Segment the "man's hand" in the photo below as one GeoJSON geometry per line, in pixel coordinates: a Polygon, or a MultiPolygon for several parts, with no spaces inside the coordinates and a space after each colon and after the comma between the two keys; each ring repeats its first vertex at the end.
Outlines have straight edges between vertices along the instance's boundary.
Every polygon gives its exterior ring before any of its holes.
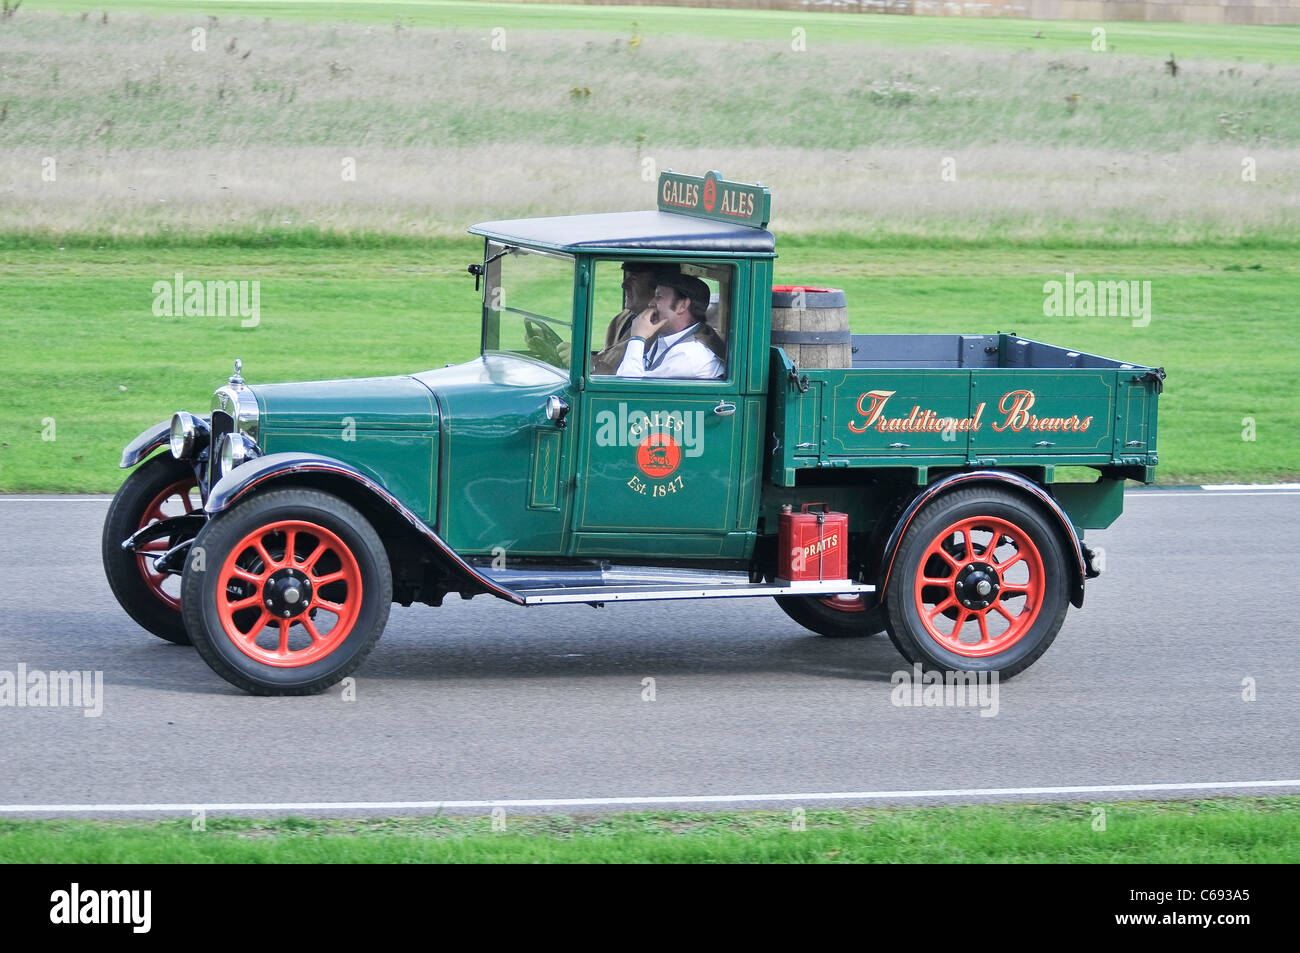
{"type": "Polygon", "coordinates": [[[662,322],[658,320],[658,316],[654,308],[646,308],[634,319],[631,329],[631,336],[640,337],[647,340],[658,330],[662,322]]]}

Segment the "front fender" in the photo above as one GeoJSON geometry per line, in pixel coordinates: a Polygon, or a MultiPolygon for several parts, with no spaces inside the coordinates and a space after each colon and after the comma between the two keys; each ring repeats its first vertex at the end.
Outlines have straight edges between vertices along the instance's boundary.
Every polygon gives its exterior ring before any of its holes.
{"type": "MultiPolygon", "coordinates": [[[[145,430],[129,443],[123,451],[119,468],[130,468],[141,462],[159,447],[169,443],[172,418],[168,419],[145,430]]],[[[210,415],[193,415],[210,426],[210,415]]]]}
{"type": "Polygon", "coordinates": [[[928,502],[954,486],[975,482],[1006,483],[1028,492],[1058,519],[1060,524],[1060,537],[1071,545],[1074,556],[1071,577],[1071,602],[1077,609],[1083,606],[1085,580],[1087,571],[1081,543],[1068,517],[1054,498],[1040,486],[1022,475],[1010,471],[983,470],[953,474],[928,486],[911,502],[899,519],[885,547],[881,564],[883,569],[877,592],[884,593],[888,584],[898,547],[906,530],[915,514],[928,502]]]}
{"type": "Polygon", "coordinates": [[[171,418],[145,430],[129,443],[123,451],[119,468],[130,468],[141,462],[160,446],[169,442],[171,418]]]}
{"type": "Polygon", "coordinates": [[[205,507],[208,516],[214,516],[228,509],[241,498],[271,481],[312,475],[346,480],[360,487],[374,500],[378,501],[409,526],[434,554],[491,594],[519,605],[525,605],[525,599],[516,592],[484,576],[463,559],[420,518],[389,492],[374,478],[352,465],[324,455],[284,452],[263,456],[242,465],[220,479],[211,489],[205,507]]]}

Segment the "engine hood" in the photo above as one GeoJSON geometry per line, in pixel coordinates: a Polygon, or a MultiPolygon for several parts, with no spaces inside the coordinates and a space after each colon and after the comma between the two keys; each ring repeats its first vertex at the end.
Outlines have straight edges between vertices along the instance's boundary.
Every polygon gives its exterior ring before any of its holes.
{"type": "Polygon", "coordinates": [[[386,377],[253,385],[251,389],[256,397],[264,429],[280,431],[287,429],[336,431],[349,424],[358,430],[407,431],[429,431],[436,428],[438,417],[435,403],[429,389],[412,376],[386,377]]]}

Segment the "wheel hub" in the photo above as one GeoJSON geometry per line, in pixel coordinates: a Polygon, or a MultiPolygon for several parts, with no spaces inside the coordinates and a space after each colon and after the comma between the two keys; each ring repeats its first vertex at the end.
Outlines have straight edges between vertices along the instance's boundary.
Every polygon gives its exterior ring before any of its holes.
{"type": "Polygon", "coordinates": [[[270,614],[281,619],[289,619],[301,614],[312,602],[312,584],[310,579],[305,573],[293,568],[283,568],[272,573],[267,579],[263,588],[263,603],[270,614]]]}
{"type": "Polygon", "coordinates": [[[954,584],[954,593],[957,599],[967,610],[982,610],[987,608],[997,600],[1000,587],[1000,578],[995,568],[990,564],[978,561],[974,561],[961,568],[954,584]]]}

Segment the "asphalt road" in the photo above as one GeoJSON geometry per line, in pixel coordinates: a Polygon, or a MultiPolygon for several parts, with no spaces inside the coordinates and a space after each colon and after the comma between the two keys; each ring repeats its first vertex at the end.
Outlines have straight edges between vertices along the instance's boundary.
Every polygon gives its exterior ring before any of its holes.
{"type": "Polygon", "coordinates": [[[0,707],[0,814],[36,804],[47,814],[89,814],[93,807],[263,805],[263,812],[362,802],[377,812],[432,811],[434,801],[471,813],[501,801],[558,799],[521,810],[633,809],[646,798],[707,797],[706,807],[758,806],[781,797],[799,804],[1127,798],[1300,791],[1300,622],[1293,602],[1300,556],[1300,492],[1139,491],[1127,494],[1126,512],[1113,529],[1088,535],[1107,550],[1107,572],[1090,584],[1084,610],[1072,609],[1053,647],[1029,671],[999,686],[996,707],[901,707],[891,703],[891,674],[906,667],[885,637],[834,641],[805,632],[767,600],[519,609],[486,597],[434,607],[394,608],[386,633],[357,676],[353,701],[337,687],[315,698],[258,698],[243,694],[212,673],[192,649],[165,643],[136,626],[117,606],[103,577],[97,549],[107,498],[0,497],[0,671],[86,670],[103,672],[103,714],[92,718],[75,708],[0,707]],[[1229,789],[1225,782],[1292,781],[1260,789],[1229,789]],[[1210,783],[1204,791],[1132,786],[1210,783]],[[646,678],[654,679],[654,700],[644,700],[646,678]]]}

